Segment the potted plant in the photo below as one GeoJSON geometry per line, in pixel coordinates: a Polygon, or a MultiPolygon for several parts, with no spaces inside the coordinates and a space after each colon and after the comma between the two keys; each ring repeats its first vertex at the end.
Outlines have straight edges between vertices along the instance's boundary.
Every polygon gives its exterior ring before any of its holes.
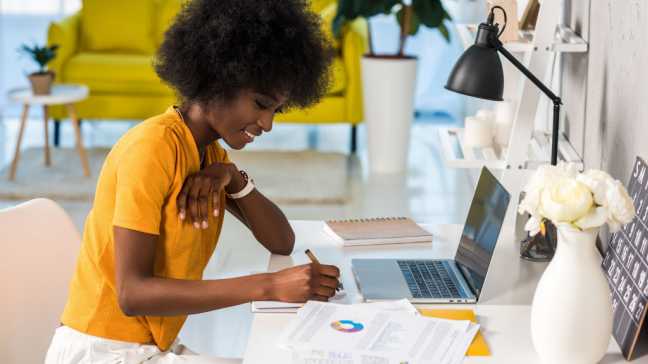
{"type": "Polygon", "coordinates": [[[34,95],[49,95],[51,91],[51,86],[55,77],[55,71],[47,71],[47,64],[56,58],[56,50],[60,47],[56,44],[49,47],[46,46],[40,47],[36,45],[32,47],[23,44],[22,46],[18,51],[34,60],[40,67],[39,71],[31,74],[28,77],[31,83],[34,95]]]}
{"type": "Polygon", "coordinates": [[[379,173],[400,173],[406,170],[407,155],[411,122],[414,114],[414,96],[418,59],[404,55],[404,47],[408,36],[416,34],[421,26],[438,29],[448,42],[450,38],[448,30],[443,23],[444,19],[451,19],[439,0],[339,0],[337,12],[332,24],[334,37],[340,37],[344,25],[358,17],[368,18],[380,14],[395,14],[400,26],[400,45],[398,53],[394,55],[375,55],[371,43],[371,32],[368,28],[369,40],[369,52],[361,61],[362,69],[363,101],[365,120],[367,124],[370,165],[370,170],[379,173]]]}
{"type": "Polygon", "coordinates": [[[535,291],[531,313],[531,335],[536,350],[543,361],[549,363],[596,363],[603,357],[609,344],[613,323],[612,301],[607,280],[597,258],[596,240],[600,226],[607,223],[612,233],[634,220],[635,212],[632,199],[619,180],[614,180],[608,173],[598,170],[588,170],[580,174],[573,165],[562,162],[556,166],[542,165],[531,177],[525,188],[526,195],[517,209],[521,213],[529,213],[530,217],[525,227],[533,235],[545,232],[545,224],[548,219],[557,227],[558,243],[554,257],[544,272],[535,291]]]}

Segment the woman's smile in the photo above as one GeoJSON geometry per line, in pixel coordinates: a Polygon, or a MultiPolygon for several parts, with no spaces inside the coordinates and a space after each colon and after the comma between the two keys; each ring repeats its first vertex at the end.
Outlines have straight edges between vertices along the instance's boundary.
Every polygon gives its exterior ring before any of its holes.
{"type": "Polygon", "coordinates": [[[244,138],[247,143],[252,143],[256,137],[258,135],[253,134],[250,132],[244,129],[242,130],[243,132],[244,138]]]}

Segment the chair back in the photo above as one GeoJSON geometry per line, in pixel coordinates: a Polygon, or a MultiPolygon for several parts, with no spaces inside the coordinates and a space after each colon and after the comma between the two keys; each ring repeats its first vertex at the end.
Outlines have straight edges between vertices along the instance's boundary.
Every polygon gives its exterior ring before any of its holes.
{"type": "Polygon", "coordinates": [[[35,199],[11,208],[0,210],[0,363],[14,364],[27,363],[43,363],[55,331],[60,325],[60,318],[67,300],[69,286],[82,240],[81,234],[65,211],[55,202],[45,199],[35,199]]]}

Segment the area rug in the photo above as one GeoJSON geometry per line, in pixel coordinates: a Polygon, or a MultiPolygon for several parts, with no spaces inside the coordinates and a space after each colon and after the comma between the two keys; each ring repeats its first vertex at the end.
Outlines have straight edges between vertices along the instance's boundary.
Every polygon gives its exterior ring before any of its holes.
{"type": "MultiPolygon", "coordinates": [[[[229,151],[231,161],[252,176],[258,189],[273,202],[280,204],[345,204],[347,196],[347,160],[345,155],[338,153],[324,153],[309,150],[297,152],[255,152],[229,151]]],[[[9,182],[8,177],[11,165],[7,165],[0,173],[0,199],[29,199],[41,197],[59,200],[76,201],[93,201],[99,174],[110,149],[94,148],[86,150],[92,174],[92,179],[85,178],[80,158],[76,149],[58,148],[51,148],[51,167],[44,166],[44,150],[40,148],[29,148],[21,153],[15,180],[9,182]]]]}

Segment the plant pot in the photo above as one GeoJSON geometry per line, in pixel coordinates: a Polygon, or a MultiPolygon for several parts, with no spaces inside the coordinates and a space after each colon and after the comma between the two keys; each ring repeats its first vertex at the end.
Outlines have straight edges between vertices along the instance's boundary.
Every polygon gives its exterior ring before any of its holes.
{"type": "Polygon", "coordinates": [[[534,346],[541,359],[547,363],[591,364],[599,362],[605,353],[610,341],[613,323],[612,302],[606,278],[597,257],[596,242],[598,228],[588,229],[582,231],[568,227],[557,227],[558,241],[556,252],[551,262],[546,269],[538,284],[533,301],[531,316],[531,333],[534,346]]]}
{"type": "Polygon", "coordinates": [[[414,58],[378,57],[362,57],[362,64],[363,103],[365,120],[367,125],[370,171],[378,173],[403,173],[407,167],[407,154],[409,145],[410,129],[414,113],[414,95],[418,60],[414,58]]]}
{"type": "Polygon", "coordinates": [[[53,71],[48,71],[46,72],[42,72],[34,73],[28,76],[32,86],[32,90],[34,95],[49,95],[51,92],[51,87],[55,77],[56,73],[53,71]]]}

